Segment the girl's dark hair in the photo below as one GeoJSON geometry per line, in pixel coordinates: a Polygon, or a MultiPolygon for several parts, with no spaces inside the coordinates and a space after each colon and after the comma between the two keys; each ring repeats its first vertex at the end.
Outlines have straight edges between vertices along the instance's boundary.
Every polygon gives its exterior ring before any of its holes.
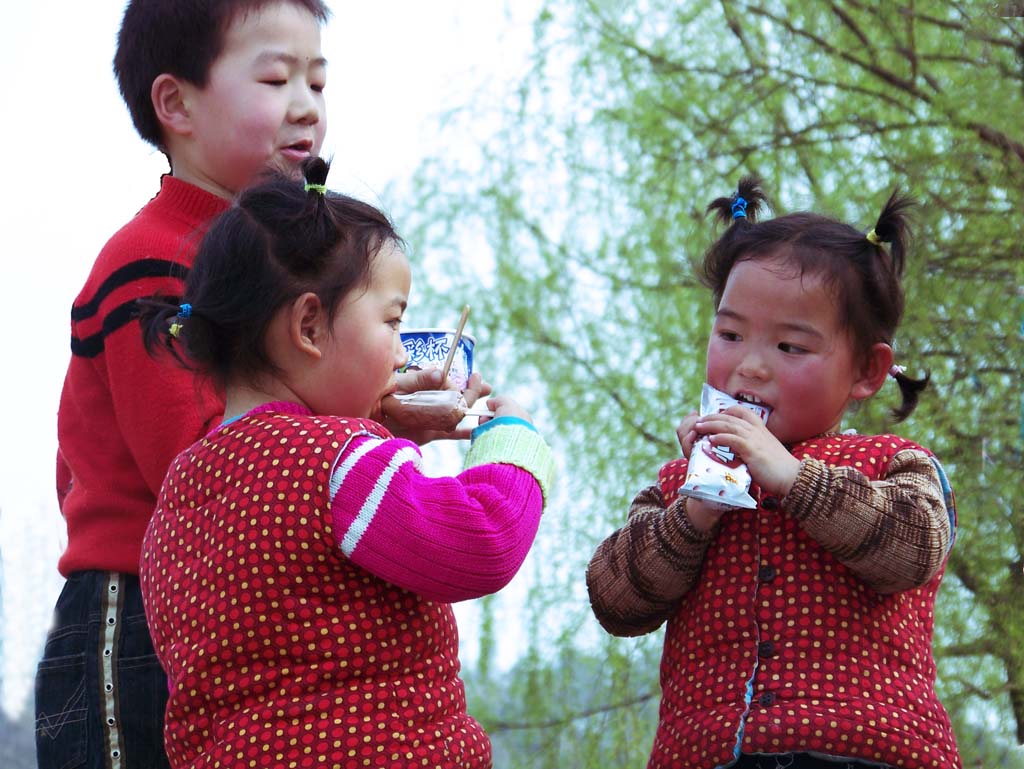
{"type": "Polygon", "coordinates": [[[211,376],[220,387],[237,378],[251,378],[276,371],[264,344],[266,331],[278,310],[308,291],[317,294],[330,319],[347,293],[367,283],[374,257],[387,242],[405,246],[386,215],[371,205],[324,188],[330,164],[320,158],[309,158],[302,166],[305,181],[271,171],[256,184],[242,192],[234,205],[215,220],[201,242],[180,300],[155,297],[139,303],[145,347],[151,355],[166,347],[189,369],[211,376]],[[182,319],[180,305],[190,304],[190,316],[182,319]]]}
{"type": "MultiPolygon", "coordinates": [[[[740,180],[736,194],[712,201],[706,210],[729,227],[706,252],[699,273],[700,281],[712,291],[717,311],[729,275],[736,264],[742,261],[777,258],[792,265],[800,276],[807,274],[819,277],[837,300],[840,323],[850,331],[856,352],[866,360],[873,345],[881,341],[891,345],[904,310],[904,297],[901,281],[910,239],[909,211],[915,204],[911,198],[894,189],[873,228],[867,233],[829,217],[809,212],[800,212],[760,221],[760,213],[769,206],[758,177],[748,176],[740,180]]],[[[927,386],[930,376],[917,380],[900,373],[895,377],[901,391],[902,404],[892,412],[897,422],[905,418],[915,409],[919,393],[927,386]]]]}

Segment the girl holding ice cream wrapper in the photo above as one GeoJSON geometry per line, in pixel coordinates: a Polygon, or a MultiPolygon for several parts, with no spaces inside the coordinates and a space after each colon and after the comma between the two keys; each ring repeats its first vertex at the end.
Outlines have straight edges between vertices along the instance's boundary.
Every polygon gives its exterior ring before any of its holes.
{"type": "Polygon", "coordinates": [[[626,637],[648,633],[667,623],[661,666],[662,702],[648,769],[783,766],[799,769],[900,766],[905,769],[957,769],[961,765],[948,715],[936,697],[932,636],[935,597],[955,533],[955,506],[946,474],[930,450],[894,434],[861,436],[840,426],[848,407],[877,393],[891,376],[899,386],[902,402],[894,411],[895,422],[910,414],[929,378],[915,379],[894,363],[893,340],[904,306],[901,278],[908,242],[908,199],[894,192],[868,233],[825,216],[804,212],[758,221],[764,198],[757,180],[747,178],[735,193],[708,206],[729,226],[705,254],[700,278],[712,290],[715,317],[707,349],[706,382],[701,410],[685,416],[676,430],[684,456],[661,467],[657,482],[635,496],[626,524],[598,545],[586,574],[594,615],[608,632],[626,637]]]}
{"type": "MultiPolygon", "coordinates": [[[[723,510],[734,508],[756,509],[758,503],[747,493],[751,482],[751,476],[746,466],[727,445],[713,445],[707,436],[703,436],[694,443],[689,459],[686,480],[678,494],[702,500],[723,510]]],[[[732,405],[748,409],[766,422],[771,409],[766,406],[738,400],[704,383],[703,387],[700,416],[706,416],[723,412],[732,405]]]]}

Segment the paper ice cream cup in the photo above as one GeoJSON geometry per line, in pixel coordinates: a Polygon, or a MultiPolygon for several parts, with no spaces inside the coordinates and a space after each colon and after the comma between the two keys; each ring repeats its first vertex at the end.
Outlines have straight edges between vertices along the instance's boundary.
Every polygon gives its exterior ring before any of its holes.
{"type": "MultiPolygon", "coordinates": [[[[408,355],[408,368],[415,369],[443,368],[456,335],[456,329],[426,328],[401,330],[402,343],[408,355]]],[[[473,355],[476,339],[471,335],[463,333],[459,341],[448,375],[460,390],[465,388],[469,378],[473,371],[473,355]]]]}

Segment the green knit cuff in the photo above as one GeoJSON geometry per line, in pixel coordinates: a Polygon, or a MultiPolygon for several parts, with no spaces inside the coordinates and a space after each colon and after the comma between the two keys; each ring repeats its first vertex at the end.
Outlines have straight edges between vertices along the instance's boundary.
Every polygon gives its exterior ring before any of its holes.
{"type": "Polygon", "coordinates": [[[542,437],[534,430],[524,426],[513,424],[499,424],[475,436],[465,459],[465,468],[494,463],[514,465],[530,473],[538,481],[546,503],[549,498],[549,491],[554,481],[555,467],[553,453],[542,437]]]}

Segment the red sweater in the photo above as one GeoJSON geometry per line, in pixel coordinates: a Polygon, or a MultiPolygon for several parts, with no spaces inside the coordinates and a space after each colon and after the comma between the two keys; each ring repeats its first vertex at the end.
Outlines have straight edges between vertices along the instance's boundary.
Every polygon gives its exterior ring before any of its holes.
{"type": "MultiPolygon", "coordinates": [[[[491,765],[490,742],[480,725],[468,715],[458,661],[458,636],[451,602],[500,590],[517,572],[535,536],[543,507],[541,486],[528,469],[491,462],[471,466],[454,478],[422,475],[419,448],[371,421],[312,415],[296,404],[265,405],[218,429],[180,455],[171,468],[145,540],[141,574],[144,602],[157,654],[168,675],[171,692],[164,727],[168,758],[175,769],[248,766],[413,767],[482,769],[491,765]]],[[[475,450],[505,439],[494,429],[475,438],[466,463],[472,465],[475,450]]]]}
{"type": "Polygon", "coordinates": [[[155,361],[144,351],[140,329],[132,315],[135,299],[160,294],[179,297],[200,236],[213,218],[229,206],[229,202],[170,176],[163,177],[159,194],[105,244],[71,312],[71,360],[66,374],[58,415],[57,491],[68,532],[68,545],[57,566],[63,575],[90,568],[137,574],[142,539],[168,466],[178,453],[202,436],[223,412],[223,401],[208,388],[199,388],[193,375],[167,356],[155,361]]]}
{"type": "MultiPolygon", "coordinates": [[[[931,650],[934,602],[942,570],[923,586],[889,594],[876,593],[809,535],[799,523],[800,511],[781,512],[779,499],[761,494],[758,509],[727,514],[705,556],[701,578],[685,597],[667,626],[661,669],[662,697],[659,726],[648,768],[728,766],[741,751],[748,754],[805,751],[914,769],[953,769],[961,764],[947,714],[937,699],[934,686],[936,670],[931,650]]],[[[896,436],[832,436],[799,443],[791,452],[799,459],[819,459],[830,467],[854,467],[870,481],[885,480],[894,455],[921,447],[896,436]]],[[[663,467],[659,479],[666,508],[674,502],[686,475],[686,460],[677,460],[663,467]]],[[[826,496],[829,489],[822,487],[809,496],[826,496]]]]}

